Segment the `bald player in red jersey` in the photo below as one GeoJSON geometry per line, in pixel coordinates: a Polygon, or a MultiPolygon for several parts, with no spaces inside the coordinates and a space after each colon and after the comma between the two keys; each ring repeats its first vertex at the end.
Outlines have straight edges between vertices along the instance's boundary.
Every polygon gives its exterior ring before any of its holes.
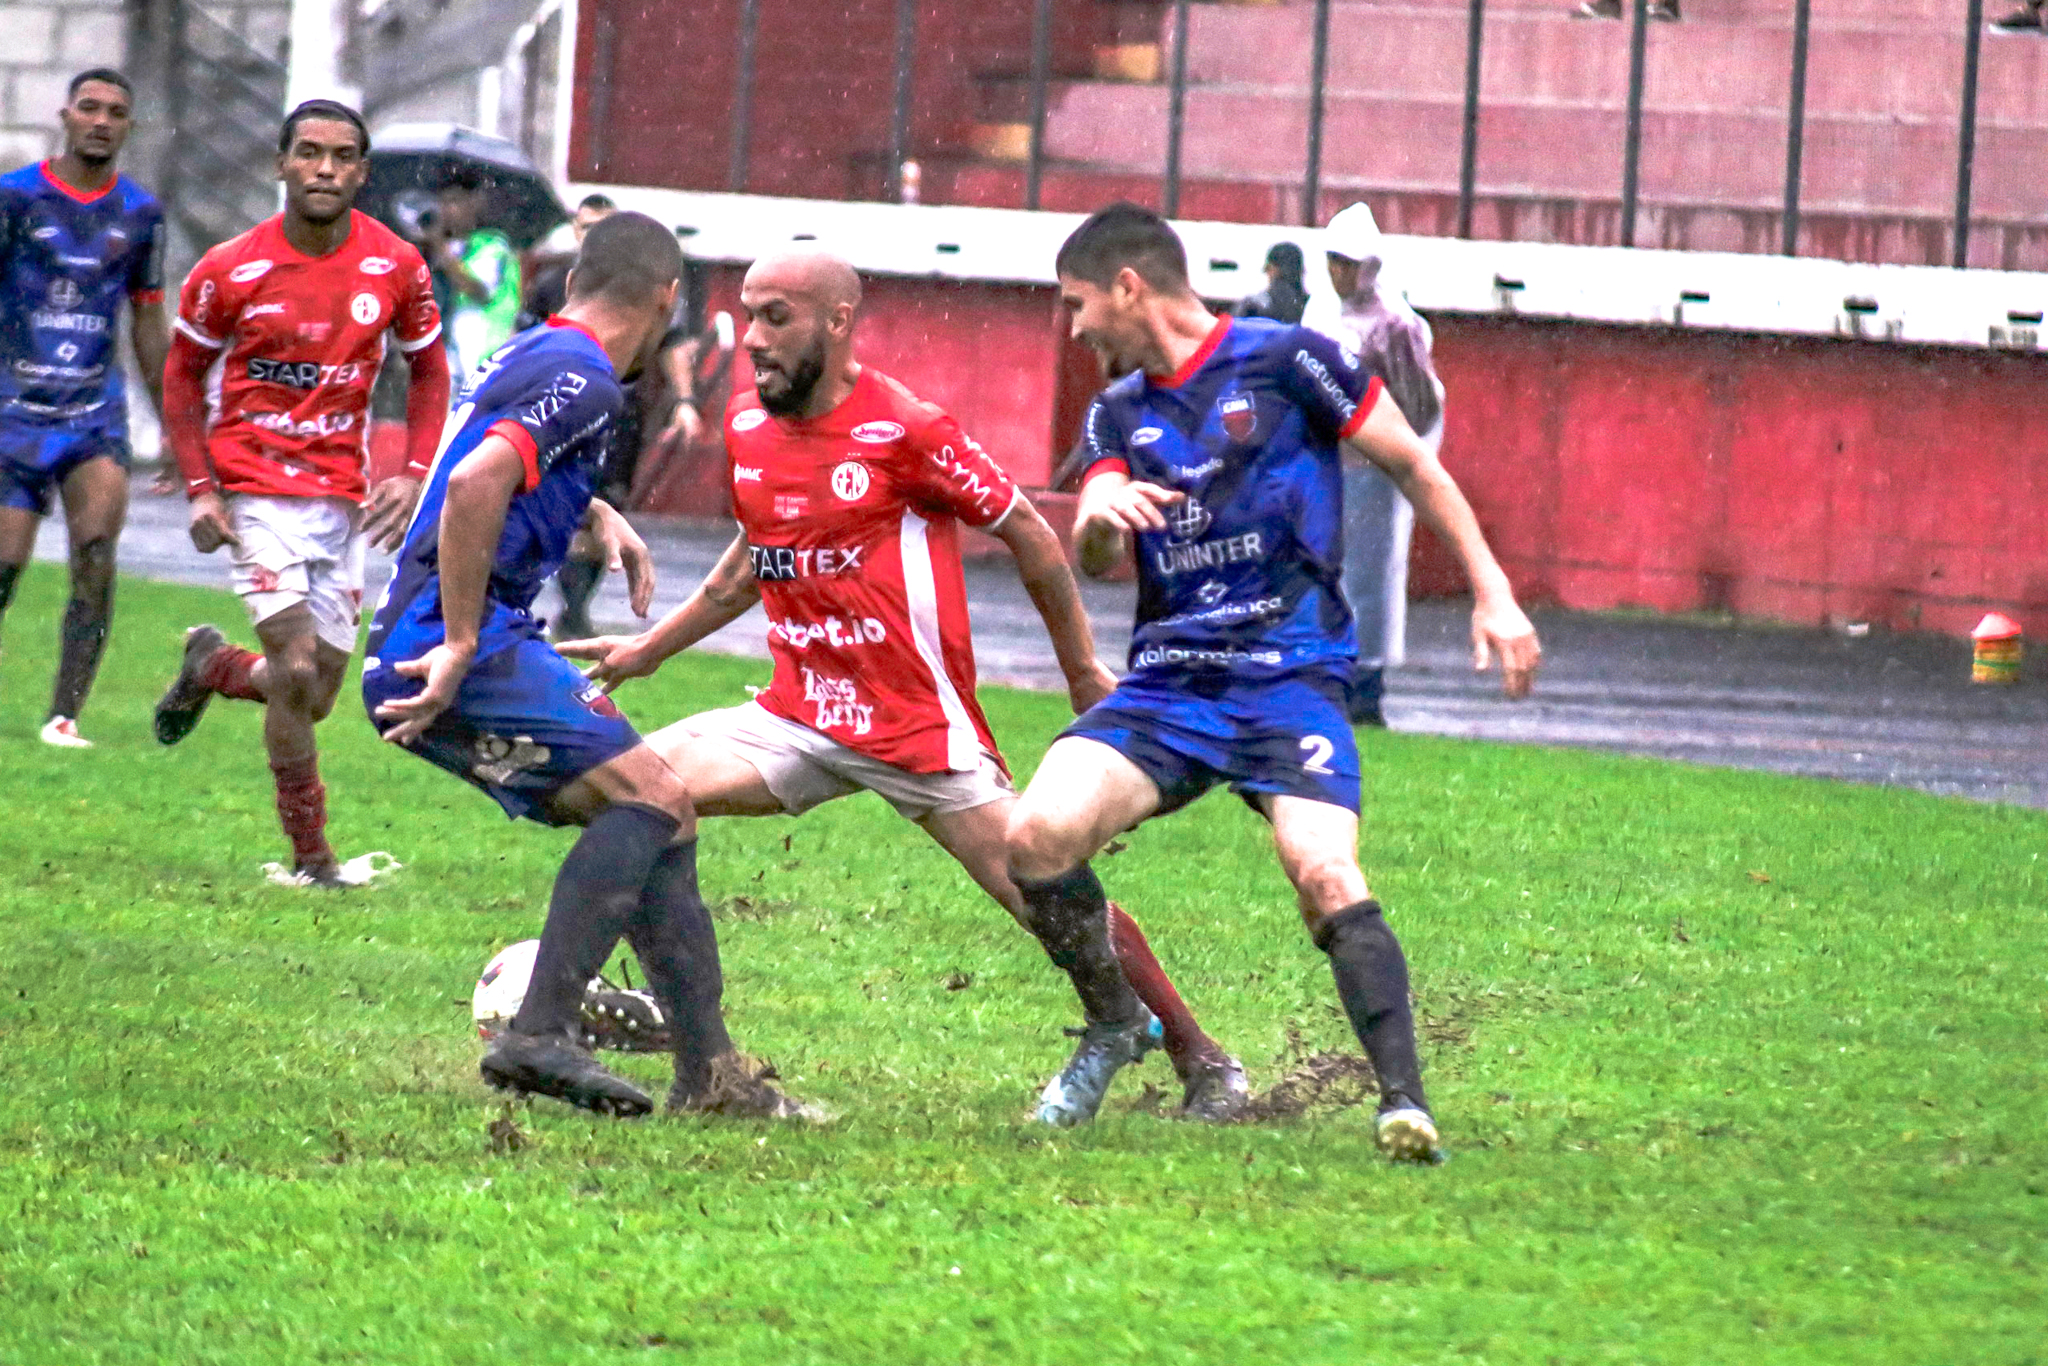
{"type": "Polygon", "coordinates": [[[188,631],[183,668],[155,710],[156,738],[169,745],[185,738],[215,694],[265,703],[265,748],[275,778],[279,818],[293,849],[292,881],[329,887],[341,883],[340,863],[326,838],[325,789],[318,776],[314,726],[330,712],[357,641],[366,543],[393,550],[401,540],[447,416],[450,381],[428,270],[416,249],[351,205],[367,177],[368,134],[355,110],[318,99],[299,106],[283,122],[277,166],[287,202],[282,214],[207,252],[184,284],[165,384],[165,433],[186,484],[192,541],[203,554],[229,547],[233,577],[264,648],[260,654],[232,645],[211,625],[188,631]],[[410,358],[406,470],[370,489],[367,478],[370,397],[390,344],[410,358]]]}
{"type": "MultiPolygon", "coordinates": [[[[726,413],[726,441],[738,536],[698,591],[644,634],[561,644],[562,654],[597,661],[588,672],[608,687],[644,675],[761,602],[768,617],[773,680],[750,704],[689,717],[647,738],[681,776],[700,815],[794,815],[835,798],[872,790],[932,835],[989,895],[1030,928],[1023,900],[1006,874],[1003,836],[1015,789],[975,695],[976,671],[960,552],[962,527],[981,529],[1005,541],[1049,635],[1077,715],[1109,693],[1115,678],[1095,657],[1092,632],[1057,536],[999,466],[950,416],[852,355],[860,279],[845,261],[818,250],[790,250],[757,260],[742,285],[756,390],[735,395],[726,413]]],[[[1200,1029],[1128,915],[1112,910],[1113,940],[1136,997],[1084,1002],[1091,1026],[1151,1011],[1162,1022],[1165,1046],[1186,1086],[1183,1114],[1213,1121],[1236,1116],[1247,1095],[1242,1067],[1200,1029]]],[[[1041,938],[1051,959],[1065,969],[1084,946],[1041,938]]]]}

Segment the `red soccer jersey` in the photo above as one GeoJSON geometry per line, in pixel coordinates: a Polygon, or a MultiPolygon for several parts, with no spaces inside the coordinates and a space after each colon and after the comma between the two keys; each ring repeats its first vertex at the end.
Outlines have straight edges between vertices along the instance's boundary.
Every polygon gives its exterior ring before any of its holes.
{"type": "Polygon", "coordinates": [[[863,368],[849,399],[819,419],[774,418],[751,391],[735,395],[727,409],[725,431],[734,505],[768,617],[774,679],[757,700],[770,712],[814,729],[864,754],[912,772],[969,771],[997,748],[975,696],[975,668],[959,542],[959,524],[992,530],[1022,497],[1007,476],[953,419],[873,368],[863,368]]]}
{"type": "Polygon", "coordinates": [[[370,394],[383,361],[386,331],[407,354],[438,341],[441,326],[427,267],[417,250],[379,222],[356,211],[344,245],[325,257],[306,256],[291,245],[283,233],[280,215],[208,251],[185,281],[175,326],[186,338],[222,354],[208,373],[208,453],[223,490],[277,496],[341,496],[360,501],[365,495],[370,394]]]}

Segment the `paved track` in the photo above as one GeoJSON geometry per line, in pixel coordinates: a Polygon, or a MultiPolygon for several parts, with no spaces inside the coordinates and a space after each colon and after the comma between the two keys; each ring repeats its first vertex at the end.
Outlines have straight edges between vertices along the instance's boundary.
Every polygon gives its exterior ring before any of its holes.
{"type": "MultiPolygon", "coordinates": [[[[1548,658],[1534,699],[1516,705],[1499,700],[1493,678],[1477,679],[1470,672],[1464,606],[1434,601],[1417,605],[1411,615],[1409,664],[1390,677],[1387,712],[1395,730],[1619,751],[1710,764],[1911,787],[1940,794],[2048,808],[2048,668],[2048,646],[2037,650],[2034,677],[2011,689],[1970,686],[1968,643],[1939,638],[1694,624],[1658,618],[1552,612],[1538,615],[1548,658]]],[[[969,590],[983,680],[1034,687],[1059,685],[1037,617],[1006,562],[971,567],[969,590]]],[[[130,527],[120,546],[123,570],[150,578],[226,586],[225,560],[196,556],[185,539],[183,500],[149,498],[138,480],[130,527]]],[[[731,534],[730,526],[636,518],[658,558],[657,613],[678,602],[712,565],[731,534]]],[[[1128,585],[1085,584],[1084,592],[1104,660],[1120,661],[1126,648],[1133,593],[1128,585]]],[[[735,655],[766,656],[758,609],[712,638],[706,647],[735,655]]],[[[594,610],[601,624],[630,620],[622,589],[610,583],[594,610]]],[[[62,524],[52,522],[36,544],[39,558],[63,556],[62,524]]],[[[386,571],[373,569],[373,591],[386,571]]]]}

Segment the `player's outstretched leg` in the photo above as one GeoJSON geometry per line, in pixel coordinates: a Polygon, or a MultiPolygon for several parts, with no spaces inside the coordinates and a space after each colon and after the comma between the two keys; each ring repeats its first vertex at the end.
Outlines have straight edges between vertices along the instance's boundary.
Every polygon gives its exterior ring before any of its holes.
{"type": "Polygon", "coordinates": [[[161,745],[179,744],[196,727],[211,699],[217,695],[262,703],[268,700],[261,681],[262,655],[228,643],[220,630],[208,623],[192,627],[186,632],[180,671],[157,703],[153,720],[154,734],[161,745]]]}
{"type": "Polygon", "coordinates": [[[591,819],[565,861],[555,882],[528,993],[510,1029],[502,1032],[479,1064],[485,1082],[501,1089],[550,1095],[594,1112],[624,1116],[641,1116],[652,1109],[652,1099],[636,1086],[604,1069],[580,1042],[584,988],[602,966],[639,909],[642,891],[654,866],[681,826],[677,816],[654,807],[623,801],[606,807],[591,819]]]}
{"type": "Polygon", "coordinates": [[[820,1109],[797,1101],[768,1082],[773,1072],[746,1059],[733,1045],[722,1016],[722,974],[715,928],[698,888],[695,840],[672,843],[656,861],[642,891],[637,914],[624,933],[667,1016],[674,1037],[675,1077],[664,1107],[671,1113],[714,1113],[726,1116],[823,1122],[828,1116],[820,1109]]]}
{"type": "Polygon", "coordinates": [[[1184,1086],[1181,1117],[1211,1123],[1227,1123],[1239,1117],[1250,1099],[1248,1083],[1242,1064],[1203,1030],[1154,955],[1139,924],[1113,900],[1108,903],[1108,927],[1113,948],[1128,982],[1162,1024],[1165,1050],[1184,1086]]]}
{"type": "Polygon", "coordinates": [[[1093,869],[1084,862],[1063,875],[1038,881],[1021,877],[1013,864],[1011,876],[1026,904],[1030,927],[1055,965],[1067,973],[1082,1003],[1087,1023],[1079,1032],[1080,1042],[1068,1063],[1041,1093],[1037,1114],[1040,1121],[1064,1128],[1090,1122],[1098,1111],[1116,1072],[1161,1044],[1163,1031],[1159,1019],[1145,1006],[1125,976],[1109,940],[1107,899],[1093,869]]]}

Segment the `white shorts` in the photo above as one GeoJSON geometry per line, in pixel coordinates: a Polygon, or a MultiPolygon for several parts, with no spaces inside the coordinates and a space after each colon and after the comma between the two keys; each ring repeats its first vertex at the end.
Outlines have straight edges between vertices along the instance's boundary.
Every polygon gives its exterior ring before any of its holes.
{"type": "Polygon", "coordinates": [[[993,757],[984,752],[976,769],[964,772],[914,773],[858,752],[813,729],[772,714],[754,701],[734,707],[697,714],[675,724],[691,737],[717,740],[753,766],[787,813],[795,816],[827,801],[865,791],[876,792],[909,820],[973,809],[1014,794],[1013,784],[993,757]]]}
{"type": "Polygon", "coordinates": [[[229,547],[234,590],[241,595],[253,623],[258,624],[301,602],[309,605],[319,640],[348,654],[356,647],[364,584],[366,541],[360,530],[360,506],[345,498],[277,497],[232,493],[227,499],[229,523],[242,544],[229,547]]]}

